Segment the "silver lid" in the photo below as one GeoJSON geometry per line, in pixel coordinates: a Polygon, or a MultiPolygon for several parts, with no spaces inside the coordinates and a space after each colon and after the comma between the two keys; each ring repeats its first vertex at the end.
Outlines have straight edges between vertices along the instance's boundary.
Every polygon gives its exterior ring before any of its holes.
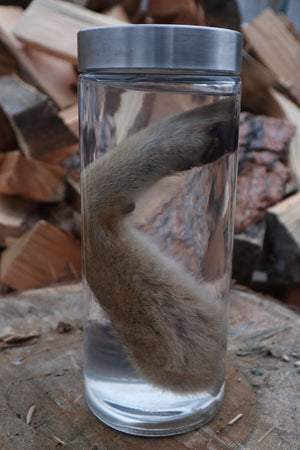
{"type": "Polygon", "coordinates": [[[78,67],[80,72],[101,70],[140,69],[185,69],[207,71],[215,71],[240,73],[241,69],[242,49],[242,35],[238,32],[226,29],[195,26],[171,25],[124,25],[118,26],[98,27],[81,30],[78,34],[78,67]]]}

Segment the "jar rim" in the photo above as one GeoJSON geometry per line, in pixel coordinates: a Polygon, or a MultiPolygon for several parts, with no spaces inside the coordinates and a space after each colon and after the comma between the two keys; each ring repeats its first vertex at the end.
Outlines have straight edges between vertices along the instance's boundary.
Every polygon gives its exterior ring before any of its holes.
{"type": "Polygon", "coordinates": [[[141,24],[137,25],[125,24],[126,25],[109,26],[89,28],[82,30],[78,33],[78,68],[80,72],[90,72],[103,69],[117,70],[124,69],[159,69],[192,70],[239,73],[241,72],[242,58],[242,45],[243,39],[242,34],[236,31],[222,28],[180,25],[141,24]]]}

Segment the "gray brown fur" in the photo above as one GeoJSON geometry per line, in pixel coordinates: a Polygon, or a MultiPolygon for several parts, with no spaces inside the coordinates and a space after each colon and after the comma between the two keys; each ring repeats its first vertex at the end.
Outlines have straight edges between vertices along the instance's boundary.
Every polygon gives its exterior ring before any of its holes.
{"type": "Polygon", "coordinates": [[[217,391],[223,383],[226,342],[226,322],[224,306],[209,296],[205,286],[200,285],[176,263],[166,257],[127,221],[128,214],[134,209],[134,202],[139,194],[161,178],[175,172],[212,162],[228,151],[234,151],[232,120],[233,100],[226,99],[193,110],[172,116],[146,128],[126,139],[111,152],[98,159],[84,170],[82,175],[86,190],[83,205],[84,211],[85,261],[87,280],[102,307],[109,315],[112,323],[133,363],[144,379],[157,386],[178,392],[188,392],[206,390],[217,391]]]}

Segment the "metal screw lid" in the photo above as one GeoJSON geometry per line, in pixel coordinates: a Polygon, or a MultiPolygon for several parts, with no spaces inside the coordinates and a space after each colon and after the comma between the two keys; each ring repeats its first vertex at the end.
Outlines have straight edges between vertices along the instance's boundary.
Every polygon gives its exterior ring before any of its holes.
{"type": "Polygon", "coordinates": [[[118,26],[98,27],[81,30],[78,34],[78,67],[80,72],[103,70],[140,69],[173,69],[177,70],[184,69],[206,71],[229,72],[240,73],[241,69],[242,49],[242,34],[236,31],[218,28],[194,26],[172,25],[124,25],[118,26]]]}

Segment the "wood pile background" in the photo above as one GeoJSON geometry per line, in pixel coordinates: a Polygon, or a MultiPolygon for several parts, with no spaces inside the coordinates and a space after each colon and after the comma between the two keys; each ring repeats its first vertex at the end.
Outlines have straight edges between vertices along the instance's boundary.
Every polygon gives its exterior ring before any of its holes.
{"type": "Polygon", "coordinates": [[[288,303],[300,306],[300,43],[292,23],[284,16],[267,9],[250,24],[241,25],[239,14],[235,1],[151,0],[144,2],[133,0],[82,0],[67,2],[63,0],[0,1],[0,247],[1,251],[0,272],[0,292],[4,294],[12,290],[23,290],[68,281],[79,281],[81,276],[78,116],[76,88],[77,78],[77,47],[76,34],[82,28],[128,22],[137,23],[167,23],[218,26],[241,30],[244,35],[242,110],[240,126],[238,190],[235,226],[233,277],[237,282],[269,294],[288,303]]]}

